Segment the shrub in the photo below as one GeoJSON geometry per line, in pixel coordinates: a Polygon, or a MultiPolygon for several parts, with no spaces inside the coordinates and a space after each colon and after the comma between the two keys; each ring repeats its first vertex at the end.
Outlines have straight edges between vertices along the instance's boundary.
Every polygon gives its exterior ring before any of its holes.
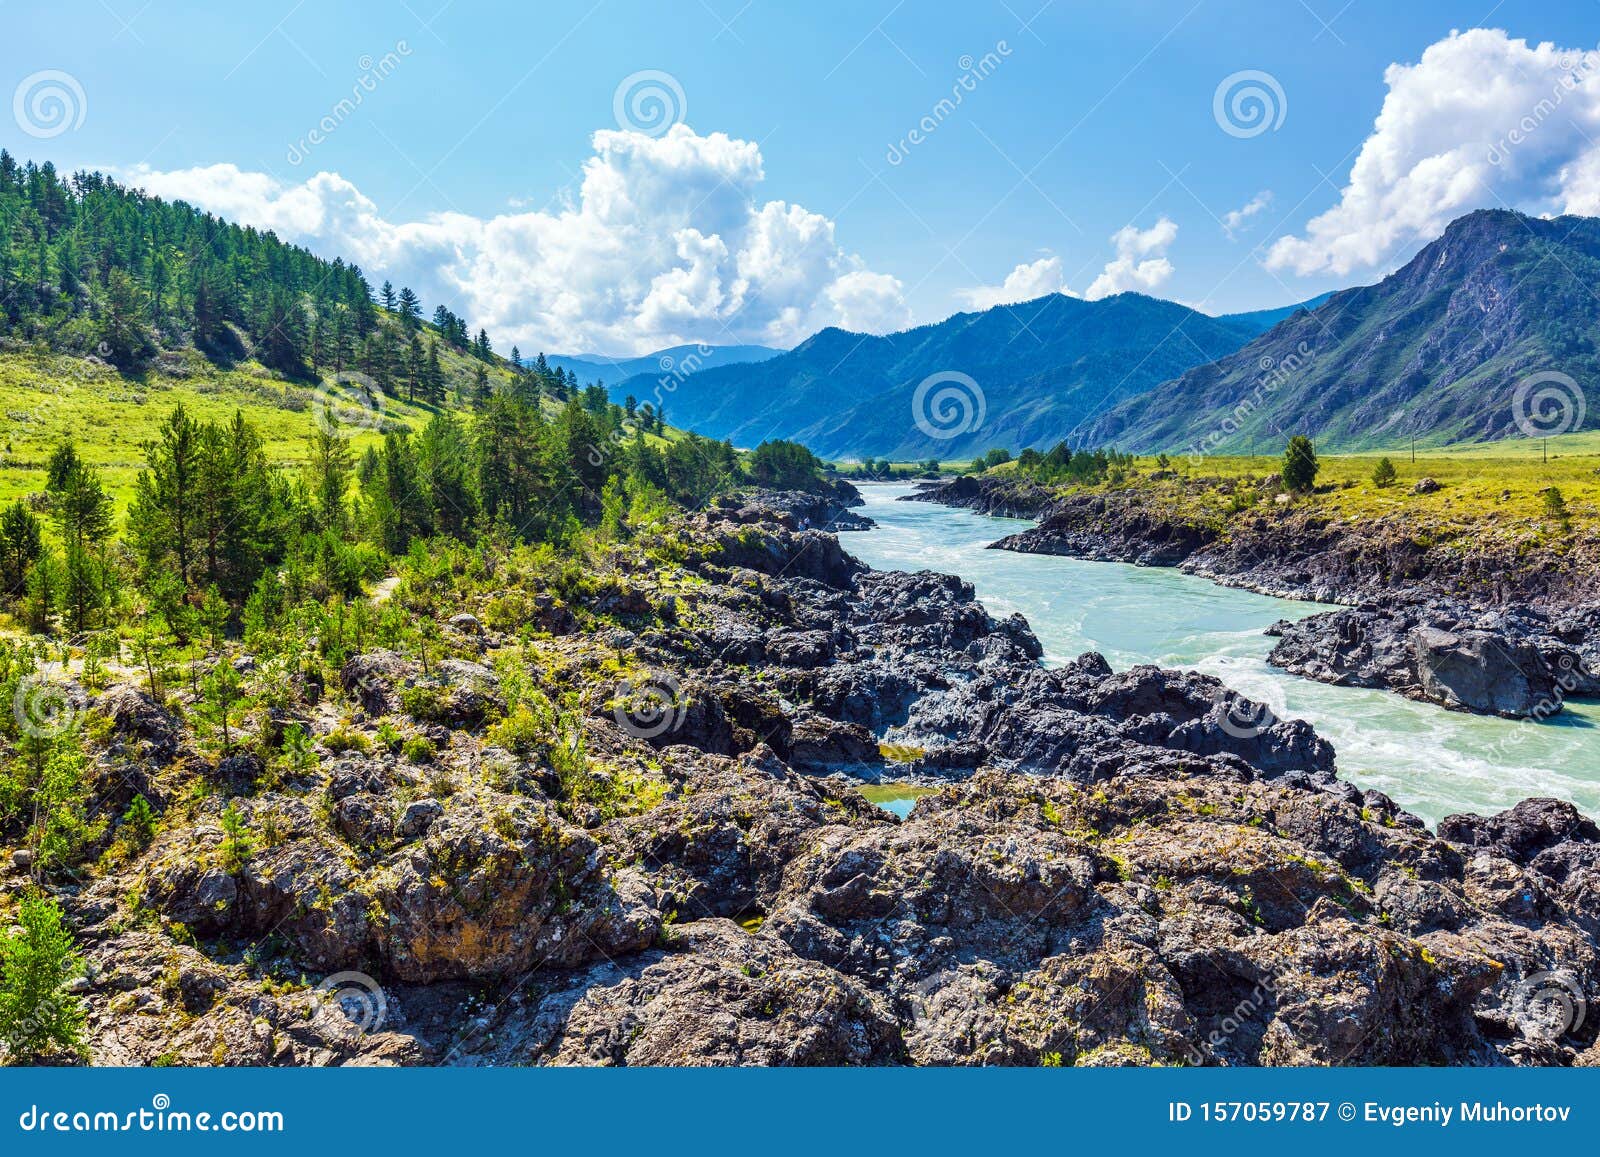
{"type": "Polygon", "coordinates": [[[325,735],[322,740],[323,746],[330,752],[336,754],[354,750],[364,754],[370,751],[370,743],[366,736],[359,732],[341,727],[325,735]]]}
{"type": "Polygon", "coordinates": [[[425,736],[418,735],[405,741],[403,748],[406,759],[414,763],[429,763],[434,759],[436,752],[434,744],[425,736]]]}
{"type": "Polygon", "coordinates": [[[219,849],[220,862],[224,870],[230,873],[238,873],[256,851],[256,841],[249,831],[246,821],[237,808],[236,802],[230,802],[220,818],[224,837],[219,849]]]}
{"type": "Polygon", "coordinates": [[[443,688],[429,684],[419,684],[402,689],[400,696],[402,705],[405,712],[414,719],[426,722],[442,721],[446,717],[448,704],[446,692],[443,688]]]}
{"type": "Polygon", "coordinates": [[[55,901],[44,896],[22,900],[18,920],[20,930],[0,940],[0,1036],[14,1058],[31,1058],[52,1047],[83,1054],[82,1033],[86,1018],[80,1002],[64,990],[67,984],[82,972],[84,962],[75,950],[70,933],[62,926],[62,913],[55,901]]]}
{"type": "Polygon", "coordinates": [[[377,727],[375,737],[379,745],[392,754],[398,754],[402,749],[405,740],[398,729],[389,720],[383,720],[377,727]]]}
{"type": "Polygon", "coordinates": [[[489,745],[501,747],[520,757],[526,757],[548,745],[554,728],[553,709],[545,697],[537,692],[525,703],[519,703],[500,721],[489,728],[486,738],[489,745]]]}

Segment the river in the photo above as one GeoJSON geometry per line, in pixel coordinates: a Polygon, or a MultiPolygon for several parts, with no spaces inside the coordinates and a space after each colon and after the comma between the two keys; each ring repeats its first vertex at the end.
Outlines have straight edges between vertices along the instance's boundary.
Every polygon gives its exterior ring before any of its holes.
{"type": "Polygon", "coordinates": [[[1530,795],[1569,799],[1591,816],[1600,816],[1600,703],[1570,703],[1563,714],[1545,723],[1518,722],[1452,712],[1381,691],[1334,687],[1286,674],[1264,662],[1275,641],[1262,632],[1278,619],[1304,617],[1325,607],[1225,588],[1177,571],[984,549],[989,543],[1032,524],[930,504],[895,501],[915,488],[908,484],[861,484],[866,506],[857,510],[877,521],[876,529],[840,535],[846,549],[876,569],[937,570],[968,579],[992,615],[1022,612],[1044,646],[1046,664],[1058,664],[1090,649],[1102,653],[1116,670],[1145,662],[1213,674],[1249,698],[1268,703],[1280,717],[1302,717],[1335,746],[1340,776],[1364,788],[1377,788],[1432,824],[1450,813],[1499,811],[1530,795]]]}

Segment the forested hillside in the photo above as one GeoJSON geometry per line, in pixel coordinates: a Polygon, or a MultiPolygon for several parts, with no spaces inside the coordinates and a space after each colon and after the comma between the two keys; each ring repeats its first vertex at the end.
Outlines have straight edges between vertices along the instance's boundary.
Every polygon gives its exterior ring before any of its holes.
{"type": "Polygon", "coordinates": [[[413,291],[383,282],[375,292],[363,271],[179,204],[166,203],[90,173],[63,180],[51,166],[22,165],[0,152],[0,280],[0,401],[7,413],[0,469],[0,607],[31,633],[82,632],[126,624],[153,611],[167,639],[188,640],[207,614],[221,631],[275,607],[358,595],[417,541],[440,535],[467,542],[489,533],[530,542],[568,542],[591,526],[620,534],[630,511],[698,504],[744,477],[732,447],[669,429],[651,406],[609,402],[604,388],[537,357],[497,357],[486,334],[439,304],[429,316],[413,291]]]}

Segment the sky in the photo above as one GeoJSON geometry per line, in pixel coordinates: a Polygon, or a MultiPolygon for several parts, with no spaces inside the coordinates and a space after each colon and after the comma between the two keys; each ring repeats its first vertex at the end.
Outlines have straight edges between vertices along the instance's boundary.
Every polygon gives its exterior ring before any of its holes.
{"type": "Polygon", "coordinates": [[[234,6],[161,0],[1,0],[0,144],[20,158],[103,172],[358,263],[487,328],[498,349],[624,355],[687,342],[791,346],[826,325],[880,333],[1059,291],[1092,298],[1134,289],[1217,313],[1279,306],[1390,273],[1459,215],[1479,207],[1600,214],[1600,7],[1590,1],[1378,0],[966,0],[958,2],[706,0],[512,3],[426,0],[341,5],[289,0],[234,6]]]}

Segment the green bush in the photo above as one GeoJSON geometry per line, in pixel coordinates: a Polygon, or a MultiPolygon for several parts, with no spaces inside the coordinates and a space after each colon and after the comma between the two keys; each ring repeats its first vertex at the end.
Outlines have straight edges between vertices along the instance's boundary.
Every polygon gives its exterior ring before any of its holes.
{"type": "Polygon", "coordinates": [[[414,719],[426,722],[442,721],[447,713],[448,698],[444,689],[433,684],[419,684],[402,689],[400,696],[402,706],[405,712],[414,719]]]}
{"type": "Polygon", "coordinates": [[[13,1060],[33,1058],[52,1048],[83,1054],[85,1050],[82,1037],[86,1017],[80,1002],[65,990],[67,984],[83,972],[83,961],[74,948],[71,934],[62,926],[62,913],[55,901],[44,896],[22,900],[18,917],[20,930],[0,940],[0,1040],[5,1043],[13,1060]]]}
{"type": "Polygon", "coordinates": [[[354,750],[364,754],[370,752],[370,743],[366,736],[362,733],[341,727],[325,735],[322,740],[323,746],[330,752],[336,754],[354,750]]]}
{"type": "Polygon", "coordinates": [[[403,749],[406,759],[414,763],[429,763],[435,758],[436,752],[434,744],[425,736],[418,736],[412,737],[404,742],[403,749]]]}
{"type": "Polygon", "coordinates": [[[229,873],[238,873],[253,855],[256,849],[256,842],[235,802],[230,801],[220,818],[224,837],[219,849],[220,866],[229,873]]]}

